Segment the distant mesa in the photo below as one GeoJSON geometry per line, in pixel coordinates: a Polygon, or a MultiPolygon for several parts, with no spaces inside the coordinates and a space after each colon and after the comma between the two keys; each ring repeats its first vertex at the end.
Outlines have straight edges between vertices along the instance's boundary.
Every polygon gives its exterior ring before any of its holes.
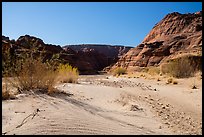
{"type": "Polygon", "coordinates": [[[131,49],[132,47],[123,46],[119,45],[111,45],[95,44],[84,44],[80,45],[68,45],[63,47],[64,50],[68,50],[66,49],[69,48],[77,52],[83,51],[84,52],[90,52],[92,51],[97,52],[101,54],[103,54],[109,58],[115,58],[122,55],[131,49]]]}

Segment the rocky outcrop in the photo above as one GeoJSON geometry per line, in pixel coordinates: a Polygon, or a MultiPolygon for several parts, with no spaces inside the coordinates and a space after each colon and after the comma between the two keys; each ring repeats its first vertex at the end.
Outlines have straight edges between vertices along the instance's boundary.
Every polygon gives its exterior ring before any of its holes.
{"type": "Polygon", "coordinates": [[[186,14],[182,14],[175,12],[165,16],[162,20],[155,25],[148,35],[144,38],[143,42],[134,48],[129,51],[119,59],[119,61],[112,67],[114,68],[120,66],[124,67],[128,69],[133,69],[139,67],[158,66],[167,60],[174,58],[183,54],[194,54],[201,55],[202,49],[202,12],[197,12],[192,14],[190,13],[186,14]]]}
{"type": "Polygon", "coordinates": [[[21,36],[17,39],[16,43],[19,47],[27,49],[31,49],[32,48],[40,51],[44,50],[53,54],[59,53],[64,50],[58,45],[57,47],[57,45],[47,44],[44,43],[43,40],[40,39],[32,36],[26,35],[25,36],[21,36]]]}
{"type": "Polygon", "coordinates": [[[9,41],[9,37],[3,36],[2,37],[2,41],[9,41]]]}
{"type": "Polygon", "coordinates": [[[132,47],[121,46],[119,45],[115,46],[109,45],[101,45],[87,44],[84,44],[80,45],[68,45],[63,47],[64,51],[68,51],[72,50],[72,52],[74,51],[76,55],[75,57],[76,59],[76,63],[75,63],[77,67],[82,69],[83,71],[87,70],[86,71],[100,70],[99,71],[108,66],[115,64],[121,56],[129,51],[132,47]],[[92,68],[94,69],[91,69],[92,68]]]}
{"type": "Polygon", "coordinates": [[[118,45],[112,46],[114,45],[104,45],[96,44],[98,45],[94,44],[84,44],[80,45],[68,45],[63,47],[64,50],[66,50],[66,48],[69,48],[77,52],[81,51],[86,52],[92,51],[93,50],[108,57],[109,58],[115,58],[122,55],[131,49],[133,47],[130,47],[118,45]]]}
{"type": "Polygon", "coordinates": [[[42,55],[44,61],[47,60],[53,59],[63,63],[68,63],[75,67],[77,67],[81,74],[96,74],[97,72],[102,70],[106,67],[117,62],[120,56],[121,56],[128,51],[131,47],[120,46],[100,45],[72,45],[66,46],[62,48],[62,47],[58,45],[46,44],[40,39],[32,36],[26,35],[24,36],[20,36],[16,41],[14,40],[9,40],[9,37],[2,36],[2,49],[3,59],[4,63],[8,57],[5,56],[8,55],[12,55],[13,59],[19,57],[24,54],[30,50],[34,51],[33,55],[36,56],[42,55]]]}

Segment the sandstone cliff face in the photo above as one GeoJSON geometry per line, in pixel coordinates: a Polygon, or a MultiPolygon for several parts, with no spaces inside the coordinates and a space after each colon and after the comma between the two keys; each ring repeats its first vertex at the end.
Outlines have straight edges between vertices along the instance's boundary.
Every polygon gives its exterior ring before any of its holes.
{"type": "Polygon", "coordinates": [[[108,57],[109,58],[115,58],[122,55],[131,49],[132,47],[123,46],[119,46],[118,44],[118,46],[106,45],[101,45],[97,44],[99,45],[91,44],[83,44],[81,45],[68,45],[63,47],[63,49],[69,48],[77,52],[80,51],[86,52],[89,51],[93,50],[108,57]]]}
{"type": "Polygon", "coordinates": [[[67,51],[71,50],[75,52],[76,56],[75,57],[76,66],[84,71],[86,70],[89,71],[97,70],[101,70],[106,67],[112,65],[116,63],[121,56],[129,51],[132,47],[119,46],[103,45],[85,44],[81,45],[68,45],[63,47],[64,50],[67,51]]]}
{"type": "Polygon", "coordinates": [[[39,56],[41,52],[43,55],[44,60],[49,60],[54,58],[59,61],[64,63],[68,63],[75,67],[77,67],[81,74],[94,74],[106,67],[112,64],[117,62],[120,56],[127,52],[131,47],[118,46],[102,45],[77,45],[67,46],[62,48],[62,47],[58,45],[46,44],[40,39],[32,36],[26,35],[18,38],[15,42],[15,40],[10,41],[8,37],[2,36],[2,47],[3,61],[7,60],[6,59],[5,53],[8,52],[14,57],[12,58],[16,58],[21,55],[24,54],[31,49],[34,49],[35,53],[35,56],[39,56]]]}
{"type": "Polygon", "coordinates": [[[148,35],[144,38],[143,42],[136,47],[132,49],[122,56],[119,60],[112,68],[120,66],[124,67],[128,69],[133,69],[137,67],[159,66],[161,64],[165,61],[176,57],[180,55],[192,53],[193,54],[201,54],[202,50],[202,12],[199,12],[191,14],[182,14],[175,12],[165,16],[162,20],[155,25],[148,35]]]}

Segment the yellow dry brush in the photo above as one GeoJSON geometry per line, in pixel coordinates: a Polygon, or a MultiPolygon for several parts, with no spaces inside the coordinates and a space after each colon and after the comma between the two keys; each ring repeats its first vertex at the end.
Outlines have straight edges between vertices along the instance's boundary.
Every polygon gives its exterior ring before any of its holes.
{"type": "Polygon", "coordinates": [[[127,70],[126,69],[121,67],[118,67],[114,69],[113,72],[114,77],[115,76],[119,76],[125,74],[126,74],[127,70]]]}
{"type": "Polygon", "coordinates": [[[78,78],[79,74],[78,69],[75,67],[73,67],[69,64],[60,64],[58,67],[57,72],[58,70],[58,80],[63,83],[77,83],[78,78]]]}

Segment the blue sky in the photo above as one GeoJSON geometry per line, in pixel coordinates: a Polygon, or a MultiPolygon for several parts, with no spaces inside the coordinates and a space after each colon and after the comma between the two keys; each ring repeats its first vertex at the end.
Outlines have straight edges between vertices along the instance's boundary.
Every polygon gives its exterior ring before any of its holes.
{"type": "Polygon", "coordinates": [[[21,36],[26,34],[40,38],[46,43],[59,45],[63,46],[69,44],[101,44],[122,45],[135,47],[143,41],[144,37],[148,34],[155,24],[159,22],[165,15],[172,12],[189,13],[193,13],[202,10],[202,2],[2,2],[2,34],[9,37],[11,39],[17,39],[21,36]]]}

